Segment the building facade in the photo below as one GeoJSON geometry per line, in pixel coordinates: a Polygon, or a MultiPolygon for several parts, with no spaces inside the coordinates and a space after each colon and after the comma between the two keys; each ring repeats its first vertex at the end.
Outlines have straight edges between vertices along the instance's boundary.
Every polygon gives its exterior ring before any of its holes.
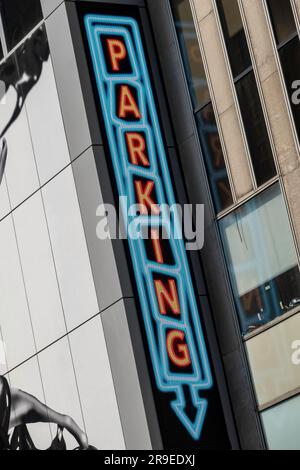
{"type": "Polygon", "coordinates": [[[69,449],[81,448],[114,449],[299,449],[300,395],[300,164],[300,42],[300,1],[294,0],[5,0],[0,2],[1,79],[0,130],[1,134],[0,179],[0,398],[1,448],[26,449],[69,449]],[[204,247],[194,250],[178,236],[178,214],[175,210],[167,224],[166,212],[127,214],[128,204],[144,203],[204,206],[204,247]],[[112,233],[116,221],[108,212],[114,206],[126,227],[137,222],[142,234],[151,228],[151,237],[101,237],[101,228],[112,233]]]}

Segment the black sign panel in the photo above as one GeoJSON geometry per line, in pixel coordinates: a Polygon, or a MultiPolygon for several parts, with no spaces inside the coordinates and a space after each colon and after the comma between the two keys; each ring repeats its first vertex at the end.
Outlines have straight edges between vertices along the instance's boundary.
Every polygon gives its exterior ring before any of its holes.
{"type": "Polygon", "coordinates": [[[176,208],[176,184],[171,173],[167,146],[154,84],[148,52],[151,45],[146,42],[143,33],[148,25],[139,8],[120,5],[85,4],[78,7],[83,37],[90,68],[106,150],[106,156],[112,171],[111,177],[121,204],[128,231],[128,257],[132,270],[149,368],[163,442],[166,449],[196,448],[201,449],[224,449],[230,447],[218,389],[215,378],[203,318],[203,306],[199,304],[189,258],[181,232],[179,212],[176,208]]]}

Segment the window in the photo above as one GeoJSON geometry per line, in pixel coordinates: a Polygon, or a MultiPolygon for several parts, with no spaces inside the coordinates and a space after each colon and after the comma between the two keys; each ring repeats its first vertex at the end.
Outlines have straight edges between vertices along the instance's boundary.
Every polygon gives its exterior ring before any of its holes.
{"type": "Polygon", "coordinates": [[[244,205],[234,212],[220,221],[220,228],[226,257],[243,335],[250,333],[292,309],[300,305],[300,276],[296,251],[287,213],[279,185],[276,184],[244,205]]]}
{"type": "Polygon", "coordinates": [[[236,83],[236,89],[249,147],[252,158],[252,162],[258,186],[262,185],[276,175],[276,169],[269,141],[267,135],[267,130],[266,125],[262,111],[260,100],[253,71],[251,71],[236,83]]]}
{"type": "Polygon", "coordinates": [[[283,43],[290,39],[296,32],[296,26],[291,5],[288,0],[284,1],[280,0],[268,0],[268,4],[275,33],[276,41],[278,45],[283,43]]]}
{"type": "Polygon", "coordinates": [[[300,43],[298,35],[291,5],[289,1],[282,2],[282,0],[268,0],[268,6],[272,22],[280,60],[291,107],[299,139],[300,141],[300,83],[299,79],[300,61],[300,43]]]}
{"type": "Polygon", "coordinates": [[[251,66],[251,60],[245,34],[239,9],[237,1],[233,0],[219,0],[218,4],[221,22],[223,27],[224,37],[226,44],[234,78],[238,76],[251,66]]]}
{"type": "Polygon", "coordinates": [[[270,450],[300,450],[300,396],[297,396],[278,405],[262,413],[262,420],[268,445],[270,450]]]}
{"type": "Polygon", "coordinates": [[[217,4],[232,71],[233,77],[236,87],[242,118],[247,139],[257,185],[260,186],[272,179],[276,174],[276,168],[271,147],[262,107],[256,82],[241,16],[237,0],[217,0],[217,4]]]}
{"type": "Polygon", "coordinates": [[[226,168],[221,144],[214,113],[211,102],[203,108],[196,115],[199,134],[206,163],[206,167],[210,182],[212,194],[217,212],[221,212],[225,208],[230,207],[233,203],[233,199],[226,168]]]}
{"type": "Polygon", "coordinates": [[[176,0],[172,2],[172,4],[176,27],[186,73],[193,102],[195,108],[202,106],[210,101],[210,97],[204,68],[194,25],[191,9],[188,1],[176,0]]]}
{"type": "Polygon", "coordinates": [[[233,204],[233,198],[221,144],[215,117],[208,86],[200,49],[189,2],[189,0],[171,0],[175,23],[182,55],[187,78],[197,123],[201,145],[210,182],[215,207],[217,212],[221,212],[233,204]]]}
{"type": "Polygon", "coordinates": [[[10,50],[19,43],[22,39],[27,34],[41,21],[43,17],[40,2],[40,0],[1,0],[0,5],[0,9],[5,35],[8,50],[10,50]]]}

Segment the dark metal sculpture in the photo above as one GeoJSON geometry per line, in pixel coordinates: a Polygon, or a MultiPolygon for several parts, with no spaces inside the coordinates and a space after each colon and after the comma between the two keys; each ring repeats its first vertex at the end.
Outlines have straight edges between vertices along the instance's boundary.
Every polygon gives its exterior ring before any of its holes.
{"type": "Polygon", "coordinates": [[[37,450],[31,438],[27,428],[27,424],[42,423],[52,423],[58,425],[57,435],[53,441],[49,450],[66,450],[66,446],[63,434],[64,428],[75,438],[78,443],[80,450],[87,450],[92,448],[88,446],[88,440],[86,435],[79,427],[71,417],[56,412],[48,407],[32,396],[20,390],[16,389],[10,387],[5,377],[0,377],[0,450],[37,450]],[[13,430],[12,436],[8,437],[11,430],[13,430]]]}

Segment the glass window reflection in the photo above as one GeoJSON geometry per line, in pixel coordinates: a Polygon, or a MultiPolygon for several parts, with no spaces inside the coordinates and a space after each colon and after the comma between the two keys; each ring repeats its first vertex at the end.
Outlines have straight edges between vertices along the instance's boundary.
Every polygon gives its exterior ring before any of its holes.
{"type": "Polygon", "coordinates": [[[201,145],[205,161],[215,207],[217,213],[221,212],[233,204],[233,197],[232,193],[217,126],[208,86],[200,48],[194,24],[193,17],[189,0],[173,0],[171,4],[174,16],[175,23],[187,78],[194,107],[201,145]]]}
{"type": "Polygon", "coordinates": [[[197,121],[199,133],[202,145],[202,149],[206,164],[206,168],[209,176],[213,198],[217,212],[220,212],[233,204],[233,199],[223,153],[212,104],[210,103],[197,114],[197,121]]]}
{"type": "Polygon", "coordinates": [[[217,0],[218,7],[224,33],[224,37],[226,42],[229,58],[231,64],[233,75],[235,78],[251,66],[251,60],[241,16],[237,0],[217,0]]]}
{"type": "Polygon", "coordinates": [[[296,37],[282,48],[280,49],[279,54],[281,60],[282,68],[287,89],[290,101],[292,111],[298,136],[300,141],[300,82],[299,80],[300,76],[299,72],[300,68],[300,43],[298,35],[296,37]]]}
{"type": "Polygon", "coordinates": [[[268,0],[268,4],[274,28],[277,44],[280,44],[288,40],[296,31],[296,25],[291,5],[289,1],[275,0],[268,0]]]}
{"type": "Polygon", "coordinates": [[[205,71],[199,47],[199,44],[195,28],[192,14],[189,2],[188,0],[176,0],[172,2],[172,7],[181,50],[190,90],[194,106],[196,109],[204,105],[210,101],[210,96],[207,83],[205,71]]]}
{"type": "Polygon", "coordinates": [[[251,155],[254,171],[258,186],[262,185],[276,175],[276,169],[266,125],[258,91],[253,70],[247,74],[247,75],[237,82],[236,87],[238,97],[245,130],[251,155]]]}
{"type": "Polygon", "coordinates": [[[283,451],[293,451],[300,450],[300,394],[295,397],[283,402],[278,405],[267,410],[262,413],[262,420],[268,446],[269,450],[283,451]]]}
{"type": "Polygon", "coordinates": [[[288,216],[279,185],[276,184],[221,221],[220,226],[228,265],[243,334],[250,333],[292,309],[300,305],[300,274],[294,242],[290,228],[288,216]],[[277,224],[280,223],[280,231],[277,224]]]}
{"type": "Polygon", "coordinates": [[[290,1],[284,2],[281,0],[268,0],[267,4],[272,22],[279,55],[287,91],[294,119],[296,130],[300,140],[300,85],[299,74],[298,72],[300,68],[300,44],[299,37],[297,33],[296,23],[290,1]]]}

